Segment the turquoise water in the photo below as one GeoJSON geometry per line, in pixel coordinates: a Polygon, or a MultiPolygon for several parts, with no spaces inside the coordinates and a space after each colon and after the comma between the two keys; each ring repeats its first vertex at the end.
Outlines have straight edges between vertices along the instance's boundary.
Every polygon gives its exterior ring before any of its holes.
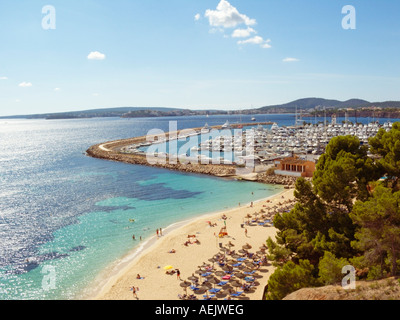
{"type": "Polygon", "coordinates": [[[109,198],[96,203],[98,210],[87,213],[79,217],[77,222],[62,228],[53,233],[53,240],[40,246],[38,250],[39,254],[44,255],[57,251],[61,255],[65,254],[65,257],[47,262],[44,266],[53,268],[54,274],[54,288],[48,288],[43,285],[43,279],[51,276],[51,272],[44,271],[42,266],[22,275],[7,278],[10,283],[15,283],[14,287],[5,292],[6,298],[31,299],[73,299],[82,294],[90,294],[90,291],[81,291],[87,288],[101,271],[111,265],[115,266],[122,257],[130,252],[140,243],[139,238],[146,239],[154,235],[156,230],[160,227],[164,229],[174,223],[198,216],[205,213],[218,211],[237,206],[238,202],[245,203],[269,196],[281,191],[282,187],[263,185],[258,183],[231,181],[210,177],[164,172],[160,172],[149,180],[135,182],[142,186],[156,188],[162,185],[171,192],[176,193],[177,199],[142,200],[137,198],[119,197],[109,198]],[[132,235],[136,237],[136,241],[132,240],[132,235]],[[192,196],[187,198],[187,192],[192,196]],[[181,193],[183,198],[178,198],[181,193]],[[136,220],[131,223],[130,219],[136,220]]]}
{"type": "MultiPolygon", "coordinates": [[[[137,166],[95,159],[86,156],[83,150],[96,143],[146,134],[148,128],[165,128],[165,120],[131,121],[120,119],[87,119],[89,120],[48,122],[39,120],[11,121],[0,127],[0,178],[0,299],[15,300],[25,299],[38,300],[80,299],[99,287],[103,279],[128,256],[154,235],[156,230],[211,212],[219,211],[270,196],[281,191],[281,187],[171,171],[143,166],[137,166]]],[[[187,123],[179,122],[182,127],[202,126],[203,119],[194,125],[192,117],[187,123]]]]}

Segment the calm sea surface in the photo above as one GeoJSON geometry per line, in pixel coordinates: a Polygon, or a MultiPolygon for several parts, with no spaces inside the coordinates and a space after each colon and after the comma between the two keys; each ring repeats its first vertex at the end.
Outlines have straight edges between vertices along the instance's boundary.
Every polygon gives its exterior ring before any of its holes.
{"type": "MultiPolygon", "coordinates": [[[[86,294],[100,273],[121,262],[122,258],[140,245],[132,237],[148,239],[154,235],[157,228],[165,228],[171,225],[203,214],[237,206],[238,202],[247,203],[281,192],[281,187],[248,182],[240,182],[199,175],[179,173],[156,168],[123,164],[90,158],[85,155],[85,150],[92,145],[102,142],[144,135],[151,129],[169,130],[169,121],[176,120],[178,129],[201,127],[207,122],[210,126],[223,124],[228,120],[232,123],[239,121],[250,122],[250,116],[213,116],[205,117],[126,119],[113,118],[69,120],[0,120],[0,299],[76,299],[86,294]]],[[[281,125],[294,125],[295,115],[257,115],[257,121],[273,121],[281,125]]]]}

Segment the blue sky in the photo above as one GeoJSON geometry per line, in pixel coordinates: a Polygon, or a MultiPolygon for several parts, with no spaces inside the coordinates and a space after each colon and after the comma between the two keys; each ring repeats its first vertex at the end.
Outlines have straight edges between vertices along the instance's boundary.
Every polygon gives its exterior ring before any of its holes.
{"type": "Polygon", "coordinates": [[[358,98],[374,101],[400,100],[400,1],[388,0],[172,0],[93,0],[73,1],[1,0],[0,6],[0,115],[43,113],[126,106],[157,107],[174,107],[196,109],[244,109],[288,102],[299,98],[314,97],[343,100],[358,98]],[[356,29],[346,30],[342,28],[342,7],[352,5],[356,11],[356,29]],[[41,21],[48,15],[41,10],[47,4],[55,9],[55,29],[45,30],[41,21]]]}

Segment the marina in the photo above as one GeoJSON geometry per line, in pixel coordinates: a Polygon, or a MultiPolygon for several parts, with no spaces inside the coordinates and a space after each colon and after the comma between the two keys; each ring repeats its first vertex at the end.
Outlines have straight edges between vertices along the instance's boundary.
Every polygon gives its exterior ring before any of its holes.
{"type": "Polygon", "coordinates": [[[308,124],[289,126],[280,126],[276,123],[269,124],[261,123],[246,124],[233,126],[227,121],[221,127],[211,127],[207,124],[202,128],[194,129],[188,134],[181,133],[170,138],[162,137],[152,142],[146,141],[135,144],[123,146],[120,150],[121,153],[146,155],[147,156],[178,159],[186,162],[206,164],[210,163],[242,166],[248,161],[254,161],[260,164],[271,164],[274,160],[295,156],[315,160],[323,153],[330,140],[335,137],[348,135],[357,137],[362,145],[368,145],[368,139],[375,136],[381,128],[390,131],[393,122],[388,121],[382,124],[375,122],[354,124],[350,122],[336,123],[336,118],[332,118],[332,122],[328,124],[321,123],[317,124],[308,124]]]}

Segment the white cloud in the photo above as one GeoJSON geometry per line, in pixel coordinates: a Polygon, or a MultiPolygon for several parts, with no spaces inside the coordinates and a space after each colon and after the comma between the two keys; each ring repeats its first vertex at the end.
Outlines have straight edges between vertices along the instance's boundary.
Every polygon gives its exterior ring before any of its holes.
{"type": "Polygon", "coordinates": [[[196,21],[200,20],[201,16],[198,12],[194,17],[195,22],[196,21]]]}
{"type": "Polygon", "coordinates": [[[90,60],[104,60],[106,57],[106,55],[97,51],[93,51],[95,52],[92,52],[86,57],[90,60]]]}
{"type": "Polygon", "coordinates": [[[235,38],[244,38],[248,37],[253,33],[258,33],[253,28],[249,27],[246,29],[237,29],[232,33],[232,37],[235,38]]]}
{"type": "Polygon", "coordinates": [[[270,40],[269,40],[267,41],[261,45],[262,48],[267,49],[273,47],[269,44],[270,40]]]}
{"type": "Polygon", "coordinates": [[[59,88],[55,88],[54,91],[60,91],[62,89],[59,88]]]}
{"type": "Polygon", "coordinates": [[[209,18],[209,24],[216,27],[233,28],[241,24],[244,24],[248,26],[256,24],[256,20],[252,19],[247,16],[243,14],[239,13],[239,11],[226,0],[221,0],[216,9],[216,10],[207,9],[205,13],[205,17],[209,18]]]}
{"type": "MultiPolygon", "coordinates": [[[[218,31],[224,32],[226,28],[235,28],[231,35],[232,38],[249,38],[237,42],[238,45],[252,44],[258,45],[263,49],[271,48],[270,44],[271,40],[265,40],[260,36],[250,37],[254,34],[257,34],[257,31],[251,27],[256,24],[256,20],[250,18],[244,14],[241,13],[226,0],[220,0],[216,10],[207,9],[204,16],[209,19],[209,25],[212,27],[209,32],[214,34],[218,31]],[[248,28],[237,28],[237,26],[244,24],[248,28]]],[[[229,36],[223,35],[226,39],[229,36]]]]}
{"type": "Polygon", "coordinates": [[[237,42],[239,45],[252,44],[259,45],[263,48],[271,48],[271,46],[269,43],[272,41],[270,40],[265,40],[260,36],[255,36],[253,37],[245,40],[241,40],[237,42]]]}
{"type": "Polygon", "coordinates": [[[0,77],[0,80],[8,80],[8,77],[2,76],[4,77],[0,77]]]}
{"type": "Polygon", "coordinates": [[[19,84],[19,87],[32,87],[32,83],[28,82],[23,82],[19,84]]]}
{"type": "Polygon", "coordinates": [[[258,36],[255,36],[255,37],[244,40],[242,40],[238,41],[238,44],[260,44],[264,41],[262,37],[258,36]]]}
{"type": "Polygon", "coordinates": [[[295,58],[293,58],[289,57],[282,60],[284,62],[296,62],[301,61],[299,59],[295,58]]]}

